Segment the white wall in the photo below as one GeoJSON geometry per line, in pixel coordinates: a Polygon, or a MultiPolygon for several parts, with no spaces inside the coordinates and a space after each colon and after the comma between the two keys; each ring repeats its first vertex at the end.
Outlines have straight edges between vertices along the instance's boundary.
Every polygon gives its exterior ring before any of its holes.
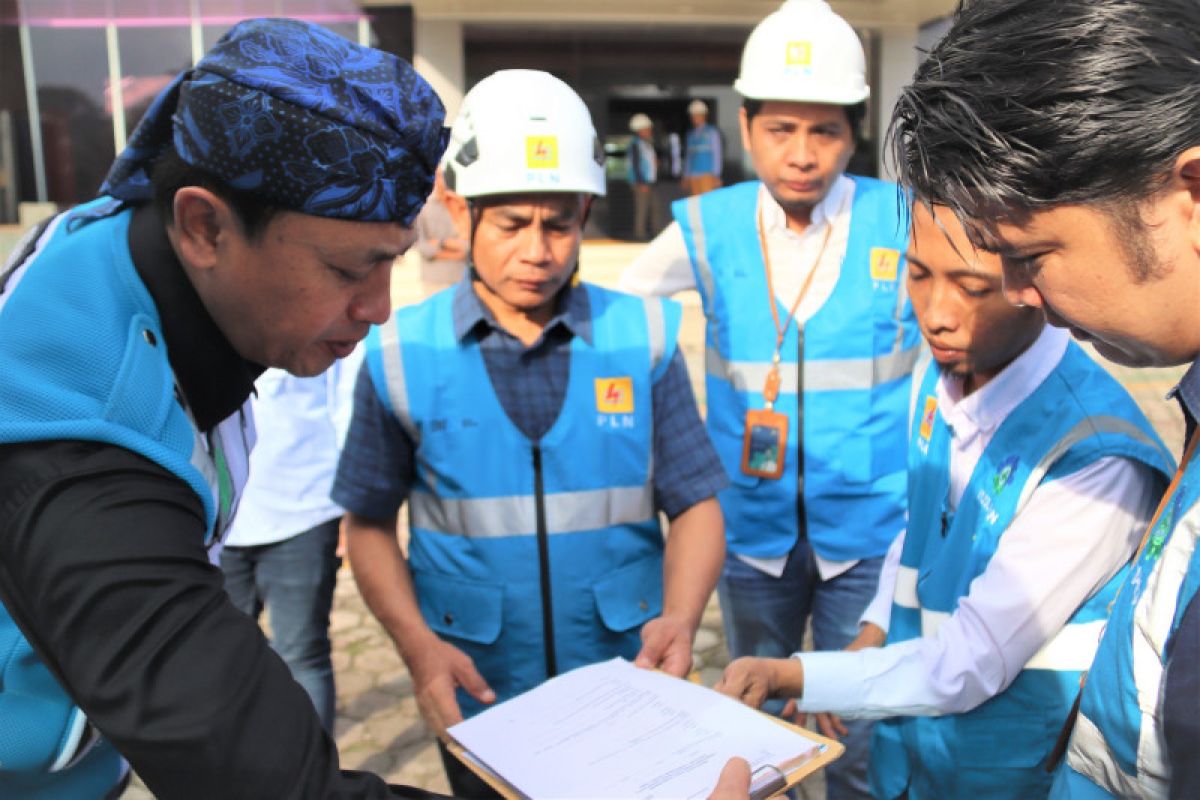
{"type": "Polygon", "coordinates": [[[447,109],[447,126],[456,118],[465,90],[465,66],[462,23],[458,21],[421,19],[418,15],[414,20],[414,67],[431,85],[440,97],[447,109]]]}
{"type": "Polygon", "coordinates": [[[903,87],[910,83],[918,62],[917,44],[918,30],[915,24],[911,29],[903,28],[884,29],[879,32],[880,42],[879,54],[878,85],[872,86],[876,118],[877,144],[877,155],[880,178],[894,179],[893,170],[884,155],[887,148],[886,133],[896,101],[903,87]]]}

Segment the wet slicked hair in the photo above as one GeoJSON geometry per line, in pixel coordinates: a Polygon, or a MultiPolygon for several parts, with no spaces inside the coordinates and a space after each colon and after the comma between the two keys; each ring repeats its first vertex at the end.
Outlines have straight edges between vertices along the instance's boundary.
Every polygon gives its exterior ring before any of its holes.
{"type": "Polygon", "coordinates": [[[898,101],[889,132],[895,168],[920,202],[947,205],[972,229],[1001,214],[1018,223],[1030,213],[1065,204],[1086,204],[1128,211],[1163,187],[1180,152],[1200,144],[1200,2],[1185,0],[961,0],[949,32],[924,61],[898,101]]]}

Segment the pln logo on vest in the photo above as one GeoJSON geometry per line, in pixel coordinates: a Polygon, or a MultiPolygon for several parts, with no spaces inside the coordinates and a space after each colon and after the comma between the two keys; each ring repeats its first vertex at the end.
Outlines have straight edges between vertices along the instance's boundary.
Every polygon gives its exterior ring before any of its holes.
{"type": "Polygon", "coordinates": [[[930,441],[932,434],[937,412],[937,399],[935,395],[928,395],[925,399],[920,425],[918,431],[918,447],[923,454],[927,454],[930,441]]]}
{"type": "Polygon", "coordinates": [[[900,255],[900,251],[890,248],[874,247],[870,249],[869,260],[870,275],[875,289],[892,290],[896,288],[900,255]]]}
{"type": "Polygon", "coordinates": [[[617,429],[630,429],[634,427],[634,403],[632,377],[627,376],[621,377],[599,378],[594,380],[598,426],[617,429]]]}

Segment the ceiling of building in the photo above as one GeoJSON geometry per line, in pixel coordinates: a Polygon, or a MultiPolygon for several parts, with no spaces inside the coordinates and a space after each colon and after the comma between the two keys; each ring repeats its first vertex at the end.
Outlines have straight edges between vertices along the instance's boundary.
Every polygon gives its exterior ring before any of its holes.
{"type": "MultiPolygon", "coordinates": [[[[531,24],[568,22],[584,24],[626,25],[644,23],[694,25],[751,25],[779,7],[779,0],[611,0],[410,0],[417,18],[497,23],[531,24]]],[[[956,4],[955,0],[831,0],[833,8],[855,26],[877,28],[901,27],[909,28],[950,13],[956,4]]],[[[363,6],[391,4],[392,0],[364,0],[363,6]]]]}

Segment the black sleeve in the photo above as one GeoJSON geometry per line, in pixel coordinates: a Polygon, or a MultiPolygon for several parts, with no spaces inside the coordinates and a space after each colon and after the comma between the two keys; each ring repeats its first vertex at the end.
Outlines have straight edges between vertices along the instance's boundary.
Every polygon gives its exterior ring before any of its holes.
{"type": "Polygon", "coordinates": [[[1169,644],[1162,705],[1166,746],[1172,769],[1170,796],[1173,800],[1200,798],[1200,722],[1200,592],[1191,599],[1169,644]]]}
{"type": "Polygon", "coordinates": [[[128,760],[157,798],[291,798],[432,796],[420,790],[388,786],[372,774],[340,771],[335,742],[324,732],[308,698],[250,618],[238,612],[226,597],[220,570],[210,564],[203,546],[204,518],[199,499],[181,480],[141,457],[119,448],[80,441],[0,446],[0,597],[38,653],[94,724],[128,760]]]}

